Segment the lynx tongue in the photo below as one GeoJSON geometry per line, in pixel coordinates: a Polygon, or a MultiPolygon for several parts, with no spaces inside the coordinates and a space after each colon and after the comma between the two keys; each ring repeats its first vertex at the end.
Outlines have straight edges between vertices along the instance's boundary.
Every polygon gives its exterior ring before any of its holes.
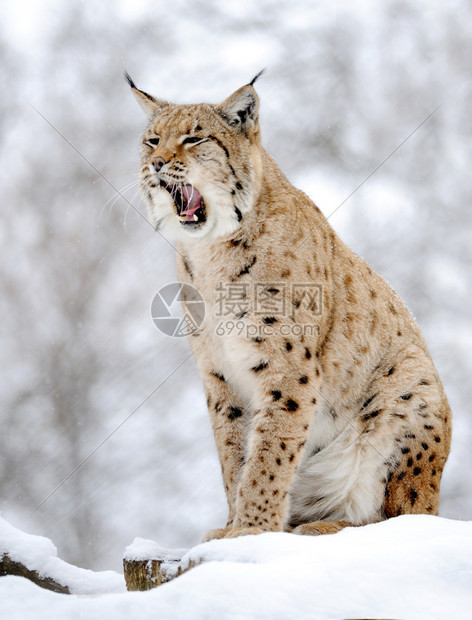
{"type": "Polygon", "coordinates": [[[201,204],[201,196],[199,192],[190,184],[182,186],[182,194],[185,199],[186,203],[186,210],[181,211],[180,215],[186,215],[186,221],[194,221],[194,215],[196,211],[200,208],[201,204]]]}

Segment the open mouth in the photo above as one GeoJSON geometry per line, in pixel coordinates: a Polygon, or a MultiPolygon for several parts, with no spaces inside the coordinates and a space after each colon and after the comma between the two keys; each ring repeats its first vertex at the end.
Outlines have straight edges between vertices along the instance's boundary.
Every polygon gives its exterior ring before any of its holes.
{"type": "Polygon", "coordinates": [[[195,187],[190,184],[173,184],[160,180],[160,186],[169,192],[173,200],[176,207],[178,217],[181,223],[186,226],[195,227],[200,225],[206,221],[205,205],[202,196],[195,187]]]}

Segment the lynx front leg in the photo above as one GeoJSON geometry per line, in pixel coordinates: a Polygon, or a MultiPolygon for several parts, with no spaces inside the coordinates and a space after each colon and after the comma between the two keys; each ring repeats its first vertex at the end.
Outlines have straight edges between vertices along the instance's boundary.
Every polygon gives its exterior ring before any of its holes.
{"type": "MultiPolygon", "coordinates": [[[[232,525],[235,513],[236,490],[241,476],[241,471],[244,464],[244,425],[246,424],[244,408],[239,405],[223,375],[211,370],[205,380],[205,386],[208,407],[223,475],[223,481],[229,507],[228,528],[232,525]]],[[[225,530],[215,530],[210,538],[221,537],[217,534],[225,530]]]]}
{"type": "MultiPolygon", "coordinates": [[[[234,531],[227,533],[228,537],[264,531],[283,531],[287,517],[288,505],[288,492],[301,458],[307,435],[311,413],[309,408],[289,397],[257,412],[254,417],[252,425],[248,456],[238,488],[236,502],[236,513],[233,523],[234,531]]],[[[274,390],[274,399],[279,400],[280,391],[274,390]]]]}

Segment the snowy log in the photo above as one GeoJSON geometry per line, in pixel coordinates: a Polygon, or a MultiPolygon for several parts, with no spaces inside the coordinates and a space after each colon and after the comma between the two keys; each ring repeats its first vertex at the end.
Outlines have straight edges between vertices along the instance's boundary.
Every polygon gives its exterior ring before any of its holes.
{"type": "Polygon", "coordinates": [[[126,585],[128,591],[140,591],[152,589],[163,583],[162,575],[160,573],[160,568],[161,562],[158,560],[128,560],[124,559],[123,562],[124,574],[126,585]]]}
{"type": "Polygon", "coordinates": [[[195,562],[183,561],[182,558],[187,550],[178,548],[174,550],[162,548],[153,541],[140,538],[136,538],[132,544],[126,548],[123,563],[125,582],[128,591],[149,590],[169,581],[180,575],[195,566],[195,562]]]}
{"type": "Polygon", "coordinates": [[[70,594],[69,588],[55,581],[52,577],[40,574],[35,570],[31,570],[21,563],[13,560],[5,553],[0,560],[0,577],[10,575],[25,577],[40,587],[60,593],[66,594],[70,594]]]}
{"type": "Polygon", "coordinates": [[[113,592],[120,592],[124,590],[123,576],[113,571],[106,571],[96,572],[71,565],[57,557],[57,549],[49,539],[24,532],[11,525],[0,516],[0,577],[9,575],[23,577],[43,588],[59,593],[82,594],[94,595],[113,592]]]}

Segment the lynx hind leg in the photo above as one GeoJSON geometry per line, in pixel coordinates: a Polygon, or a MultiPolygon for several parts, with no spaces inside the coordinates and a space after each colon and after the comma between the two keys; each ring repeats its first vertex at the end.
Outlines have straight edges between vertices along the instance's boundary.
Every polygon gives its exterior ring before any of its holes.
{"type": "Polygon", "coordinates": [[[398,456],[398,466],[389,474],[385,490],[384,512],[387,519],[404,514],[438,514],[440,482],[444,466],[449,452],[450,440],[450,414],[448,406],[444,403],[443,414],[425,422],[419,430],[405,433],[401,441],[401,452],[398,456]]]}

